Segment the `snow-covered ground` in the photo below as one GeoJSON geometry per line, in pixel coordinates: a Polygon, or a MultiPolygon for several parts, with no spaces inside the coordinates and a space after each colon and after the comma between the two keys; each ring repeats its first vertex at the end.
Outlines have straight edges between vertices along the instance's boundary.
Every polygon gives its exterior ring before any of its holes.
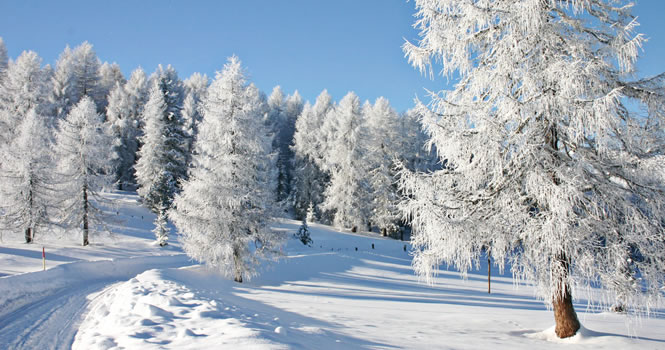
{"type": "MultiPolygon", "coordinates": [[[[621,315],[588,311],[586,300],[577,300],[576,307],[585,328],[574,338],[562,341],[553,338],[553,315],[528,287],[516,288],[509,277],[499,275],[493,269],[492,294],[487,293],[486,265],[463,281],[455,271],[441,271],[433,287],[421,283],[410,268],[411,259],[402,242],[382,238],[375,235],[338,232],[326,226],[310,225],[314,246],[307,247],[292,239],[284,249],[284,258],[266,268],[260,276],[246,283],[239,284],[226,280],[190,261],[182,252],[175,235],[166,249],[153,245],[152,222],[154,216],[138,205],[136,195],[116,194],[119,205],[115,216],[123,221],[113,224],[114,238],[92,237],[90,247],[80,247],[79,237],[51,238],[29,245],[5,235],[0,243],[0,333],[0,349],[38,349],[61,348],[88,349],[220,349],[435,349],[486,348],[665,349],[665,316],[661,310],[648,319],[631,320],[621,315]],[[41,247],[46,247],[47,271],[42,272],[41,247]]],[[[301,223],[282,219],[274,227],[289,233],[296,232],[301,223]]]]}

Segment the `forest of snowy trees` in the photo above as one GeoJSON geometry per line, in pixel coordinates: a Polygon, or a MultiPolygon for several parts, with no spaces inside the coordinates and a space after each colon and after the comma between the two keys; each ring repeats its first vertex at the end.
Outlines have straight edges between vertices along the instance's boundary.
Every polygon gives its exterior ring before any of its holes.
{"type": "Polygon", "coordinates": [[[183,81],[173,66],[159,66],[150,76],[139,67],[126,79],[117,64],[101,63],[89,42],[63,52],[52,67],[30,50],[11,60],[0,37],[0,233],[26,238],[27,244],[58,229],[80,233],[84,246],[105,228],[103,190],[136,190],[145,205],[156,213],[155,234],[158,245],[168,245],[170,220],[180,230],[185,252],[240,282],[256,273],[257,258],[276,255],[283,237],[268,229],[272,217],[291,217],[308,222],[319,222],[354,231],[371,231],[399,239],[406,226],[413,227],[414,269],[422,276],[431,277],[442,263],[455,267],[464,274],[490,256],[500,268],[510,267],[517,282],[531,282],[554,309],[558,337],[572,337],[581,328],[573,306],[573,292],[603,286],[613,297],[599,303],[648,312],[662,298],[665,276],[665,74],[636,80],[635,63],[644,38],[634,32],[637,24],[628,6],[614,6],[612,1],[493,1],[415,0],[420,41],[403,45],[409,63],[430,76],[441,63],[441,73],[455,82],[448,91],[432,92],[432,102],[399,114],[384,97],[364,102],[352,91],[337,101],[324,89],[313,103],[304,101],[297,91],[287,96],[278,85],[267,96],[248,80],[238,57],[231,57],[211,82],[207,76],[196,73],[183,81]]]}
{"type": "MultiPolygon", "coordinates": [[[[27,243],[58,230],[80,232],[84,246],[97,234],[105,232],[102,205],[108,205],[99,193],[113,189],[137,191],[144,204],[157,214],[155,225],[156,241],[162,246],[168,244],[168,221],[172,215],[186,236],[190,252],[196,251],[195,244],[209,244],[194,237],[185,218],[188,206],[197,205],[208,208],[227,195],[230,207],[212,209],[211,218],[224,214],[239,216],[238,211],[262,208],[245,224],[238,222],[233,228],[240,230],[254,220],[265,220],[265,213],[330,224],[353,230],[373,230],[397,238],[404,224],[398,211],[397,164],[405,164],[414,171],[425,171],[436,168],[436,158],[423,150],[426,139],[414,110],[399,115],[385,98],[363,102],[351,91],[337,104],[325,89],[313,104],[304,101],[297,91],[287,96],[278,85],[268,96],[245,80],[238,58],[232,59],[211,84],[207,76],[196,73],[183,81],[173,66],[160,66],[149,76],[139,67],[126,80],[118,64],[101,63],[91,44],[86,42],[72,49],[67,46],[53,66],[43,63],[37,53],[29,51],[9,60],[4,44],[0,38],[0,141],[2,158],[0,164],[1,229],[4,234],[23,235],[27,243]],[[207,196],[192,193],[201,181],[210,181],[207,196]],[[211,162],[231,166],[228,175],[214,165],[211,173],[205,173],[211,162]],[[259,181],[253,184],[241,184],[241,179],[259,181]]],[[[232,248],[238,251],[245,242],[240,240],[232,248]]]]}

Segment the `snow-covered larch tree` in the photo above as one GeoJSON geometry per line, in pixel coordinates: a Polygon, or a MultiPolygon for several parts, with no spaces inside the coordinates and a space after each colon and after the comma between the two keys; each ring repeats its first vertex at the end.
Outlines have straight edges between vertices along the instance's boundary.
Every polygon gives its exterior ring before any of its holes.
{"type": "Polygon", "coordinates": [[[146,205],[158,215],[155,224],[155,232],[158,243],[163,246],[167,244],[168,232],[166,228],[167,212],[170,208],[175,194],[180,190],[179,181],[184,178],[186,170],[185,157],[186,143],[180,109],[172,95],[174,94],[173,78],[166,74],[163,79],[155,78],[143,113],[145,124],[144,134],[142,138],[143,144],[139,152],[140,156],[136,165],[136,176],[139,187],[137,192],[143,199],[146,205]]]}
{"type": "MultiPolygon", "coordinates": [[[[291,148],[294,154],[293,174],[291,196],[292,201],[296,218],[300,219],[306,217],[309,208],[317,206],[323,201],[323,192],[327,181],[326,176],[319,168],[314,159],[314,156],[317,143],[317,131],[321,128],[320,120],[315,120],[314,107],[307,102],[296,122],[296,130],[294,136],[294,143],[291,148]]],[[[312,215],[316,215],[313,211],[312,215]]]]}
{"type": "Polygon", "coordinates": [[[396,183],[396,166],[395,161],[401,157],[399,126],[399,117],[397,113],[390,105],[386,98],[380,97],[365,112],[365,116],[368,133],[368,142],[367,159],[369,171],[368,178],[371,191],[371,200],[369,204],[371,211],[369,220],[373,226],[377,226],[383,236],[390,235],[398,230],[398,225],[401,215],[397,207],[399,199],[396,183]]]}
{"type": "Polygon", "coordinates": [[[41,67],[41,59],[34,51],[25,51],[14,61],[9,64],[4,78],[0,83],[0,146],[8,146],[16,135],[19,126],[26,117],[29,111],[33,110],[37,114],[43,115],[46,110],[49,84],[45,75],[41,67]]]}
{"type": "Polygon", "coordinates": [[[135,188],[136,182],[134,167],[136,163],[139,146],[139,138],[142,134],[141,113],[147,97],[147,87],[146,76],[142,69],[138,68],[132,74],[128,82],[123,85],[118,83],[109,94],[106,115],[115,139],[115,145],[118,157],[115,167],[118,189],[135,188]]]}
{"type": "Polygon", "coordinates": [[[129,101],[128,97],[122,85],[118,84],[110,91],[108,97],[108,103],[106,109],[106,120],[110,127],[114,140],[114,146],[118,157],[114,168],[116,175],[116,182],[118,189],[123,190],[125,185],[132,181],[132,171],[135,155],[135,151],[131,152],[132,145],[130,143],[137,140],[135,134],[133,135],[132,125],[128,116],[130,110],[128,105],[129,101]]]}
{"type": "Polygon", "coordinates": [[[72,108],[85,96],[91,97],[96,104],[99,112],[105,112],[106,97],[100,87],[100,82],[101,78],[100,71],[101,63],[90,43],[85,42],[73,49],[66,47],[58,59],[52,79],[52,90],[50,98],[53,110],[52,114],[56,117],[56,120],[64,119],[72,108]]]}
{"type": "Polygon", "coordinates": [[[198,133],[198,127],[202,118],[200,111],[200,106],[201,102],[205,96],[206,91],[209,84],[208,77],[199,73],[194,73],[191,77],[184,81],[186,96],[183,103],[182,114],[184,125],[183,125],[185,134],[187,138],[187,151],[186,153],[187,157],[186,164],[190,165],[193,148],[194,141],[198,133]]]}
{"type": "Polygon", "coordinates": [[[118,64],[116,63],[112,63],[104,62],[99,69],[98,93],[100,98],[99,102],[102,104],[98,108],[106,113],[108,102],[109,94],[117,85],[124,86],[126,82],[126,80],[118,64]]]}
{"type": "Polygon", "coordinates": [[[35,52],[25,51],[14,61],[10,62],[0,83],[0,199],[2,216],[0,226],[11,231],[23,234],[27,243],[33,242],[37,228],[47,227],[49,220],[47,210],[52,194],[50,190],[50,177],[51,171],[49,133],[45,124],[48,103],[49,77],[41,67],[41,59],[35,52]]]}
{"type": "Polygon", "coordinates": [[[31,108],[21,121],[12,140],[0,153],[0,213],[0,227],[16,233],[24,234],[26,244],[34,241],[38,228],[47,228],[50,224],[49,207],[53,200],[52,171],[52,163],[49,150],[51,146],[49,136],[44,117],[36,113],[35,108],[31,108]]]}
{"type": "Polygon", "coordinates": [[[367,179],[367,172],[368,168],[364,158],[368,156],[366,143],[368,136],[358,96],[350,91],[339,103],[338,105],[327,118],[335,118],[337,122],[337,133],[330,145],[330,152],[328,160],[330,164],[331,174],[331,179],[324,193],[325,199],[321,206],[323,210],[334,212],[334,224],[339,228],[364,229],[368,223],[369,211],[369,185],[367,179]]]}
{"type": "Polygon", "coordinates": [[[1,82],[3,78],[8,66],[8,57],[7,50],[2,37],[0,37],[0,80],[1,82]]]}
{"type": "Polygon", "coordinates": [[[98,113],[93,99],[85,95],[78,104],[73,107],[66,119],[60,121],[58,131],[56,135],[58,166],[57,172],[58,202],[62,223],[68,227],[82,229],[82,242],[84,246],[89,245],[89,235],[91,230],[98,230],[104,226],[104,216],[99,204],[105,201],[99,195],[102,190],[109,189],[112,184],[113,176],[112,166],[115,155],[113,148],[113,138],[107,125],[103,120],[103,116],[98,113]]]}
{"type": "MultiPolygon", "coordinates": [[[[432,61],[442,64],[442,73],[456,80],[454,89],[434,94],[430,110],[422,108],[423,122],[446,167],[430,175],[404,173],[402,185],[409,198],[402,209],[413,220],[416,272],[429,278],[444,261],[466,272],[481,257],[483,245],[492,244],[492,255],[502,268],[507,260],[515,278],[535,284],[541,297],[553,306],[558,337],[574,336],[580,327],[571,298],[590,285],[602,285],[610,295],[599,302],[613,303],[617,296],[631,310],[644,311],[662,299],[665,282],[665,200],[662,116],[655,112],[638,117],[624,104],[630,99],[643,100],[659,94],[651,88],[663,77],[629,82],[644,36],[634,33],[637,24],[628,1],[492,0],[415,0],[421,39],[417,44],[407,43],[403,46],[411,64],[432,75],[432,61]]],[[[596,300],[598,294],[589,293],[590,300],[596,300]]]]}
{"type": "Polygon", "coordinates": [[[182,192],[176,196],[173,209],[169,214],[181,234],[184,248],[188,255],[238,282],[255,275],[259,257],[275,254],[282,240],[282,236],[272,231],[269,227],[275,201],[273,188],[275,172],[270,168],[275,165],[271,158],[272,141],[259,109],[261,103],[257,89],[247,84],[239,59],[234,55],[216,76],[203,102],[203,118],[199,134],[195,144],[195,152],[189,178],[184,182],[182,192]]]}

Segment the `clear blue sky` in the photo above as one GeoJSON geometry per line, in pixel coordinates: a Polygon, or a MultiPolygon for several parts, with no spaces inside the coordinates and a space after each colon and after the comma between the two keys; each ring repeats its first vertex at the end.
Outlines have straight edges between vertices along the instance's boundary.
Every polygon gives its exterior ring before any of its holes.
{"type": "MultiPolygon", "coordinates": [[[[231,54],[238,55],[247,69],[251,80],[269,95],[274,85],[281,85],[286,94],[298,89],[305,99],[312,101],[326,87],[337,101],[348,91],[353,90],[363,99],[373,100],[380,96],[386,96],[397,110],[402,111],[412,106],[416,94],[426,101],[424,88],[439,90],[445,86],[446,80],[430,81],[409,66],[400,49],[404,39],[417,39],[417,32],[412,29],[414,3],[403,0],[254,0],[228,1],[119,0],[107,1],[80,0],[72,1],[0,0],[0,36],[4,38],[10,57],[15,58],[24,50],[34,50],[48,63],[53,64],[66,45],[75,46],[86,40],[93,44],[101,61],[118,62],[126,75],[140,65],[150,74],[158,64],[172,64],[183,79],[197,71],[213,77],[231,54]]],[[[638,0],[634,11],[642,25],[639,29],[650,38],[639,66],[643,76],[665,71],[665,0],[638,0]]]]}

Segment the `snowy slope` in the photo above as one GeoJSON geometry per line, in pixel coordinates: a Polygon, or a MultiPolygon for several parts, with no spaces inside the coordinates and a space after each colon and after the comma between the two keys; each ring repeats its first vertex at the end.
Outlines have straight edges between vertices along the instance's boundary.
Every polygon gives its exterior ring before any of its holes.
{"type": "MultiPolygon", "coordinates": [[[[570,343],[566,348],[595,349],[665,349],[665,315],[661,312],[650,318],[630,322],[622,315],[587,311],[586,300],[577,300],[576,307],[585,329],[572,339],[561,341],[552,338],[553,317],[542,302],[534,298],[530,287],[514,288],[511,278],[492,273],[492,294],[487,294],[486,266],[464,281],[453,271],[441,271],[434,287],[421,283],[410,268],[411,259],[402,242],[382,238],[375,235],[338,232],[326,226],[311,225],[313,247],[307,247],[292,239],[284,249],[284,258],[265,269],[261,275],[248,283],[238,284],[223,279],[199,265],[192,265],[174,243],[166,251],[152,245],[151,223],[137,218],[151,214],[138,207],[132,195],[118,195],[125,203],[118,208],[121,217],[129,218],[126,229],[118,225],[116,239],[94,244],[90,249],[54,242],[48,244],[61,255],[60,265],[45,272],[26,273],[0,278],[0,348],[149,349],[371,349],[562,348],[560,342],[570,343]]],[[[0,247],[11,251],[0,253],[1,269],[7,273],[24,268],[12,265],[24,258],[40,267],[40,260],[10,253],[18,249],[36,251],[35,247],[16,242],[8,244],[6,236],[0,247]]],[[[274,226],[288,233],[297,231],[299,222],[282,220],[274,226]]]]}

